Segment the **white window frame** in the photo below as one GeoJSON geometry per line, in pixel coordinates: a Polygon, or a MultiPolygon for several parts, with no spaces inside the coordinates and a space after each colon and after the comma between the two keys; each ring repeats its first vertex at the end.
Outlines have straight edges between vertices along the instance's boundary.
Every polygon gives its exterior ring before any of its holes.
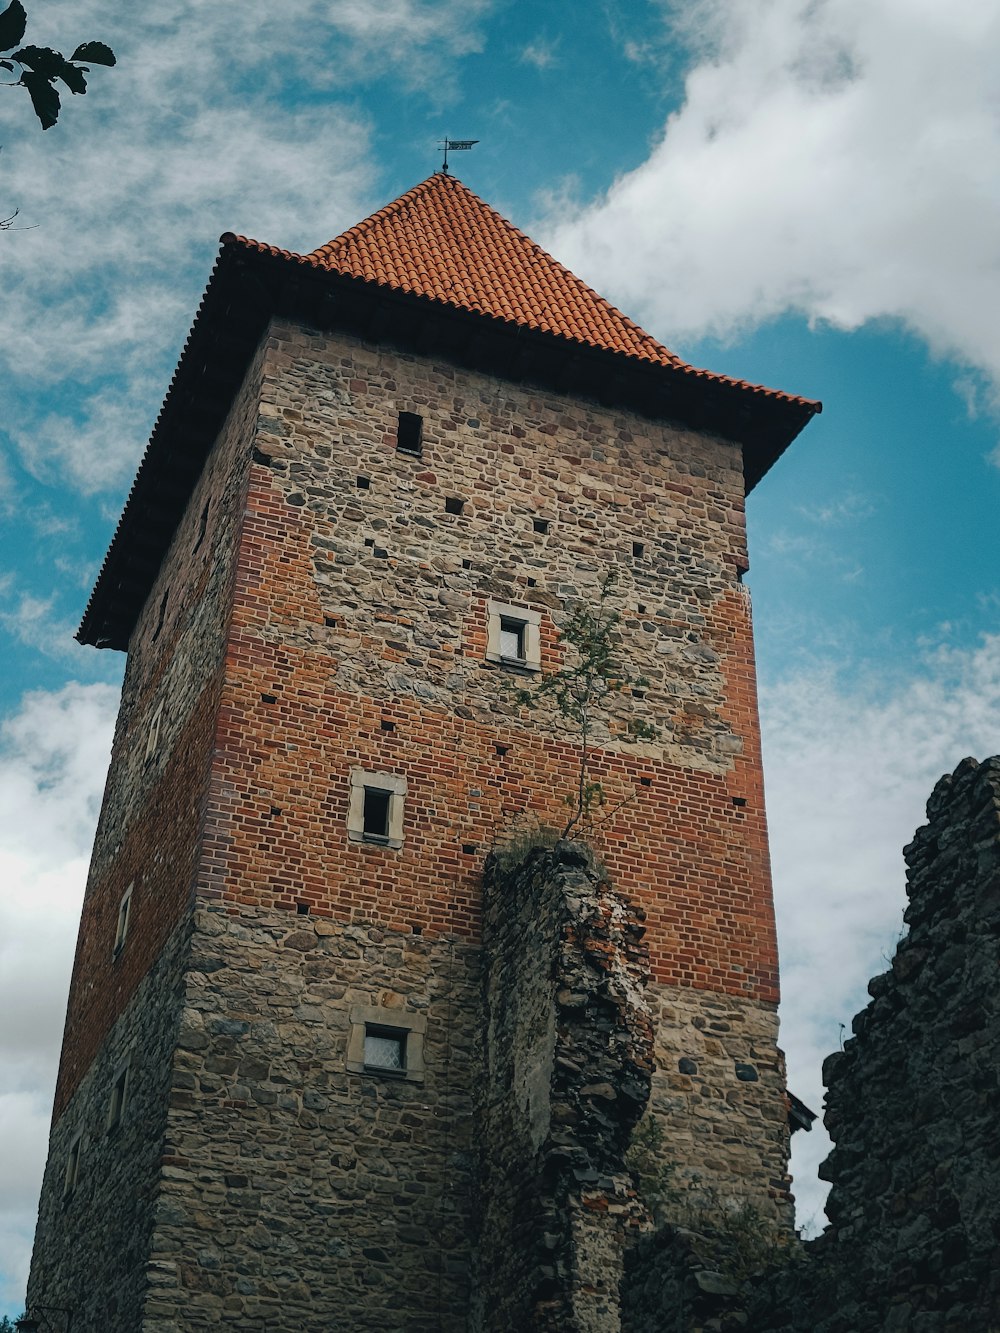
{"type": "Polygon", "coordinates": [[[350,777],[350,793],[348,813],[348,836],[351,841],[364,842],[396,849],[402,848],[404,833],[404,800],[407,790],[407,780],[403,775],[374,772],[353,767],[350,777]],[[388,813],[388,832],[386,837],[365,832],[364,821],[364,801],[366,788],[389,792],[388,813]]]}
{"type": "Polygon", "coordinates": [[[540,634],[541,612],[528,607],[498,602],[490,600],[487,604],[488,622],[486,660],[503,665],[512,666],[528,671],[541,671],[541,649],[540,634]],[[521,628],[524,656],[516,658],[504,655],[501,650],[503,627],[504,621],[516,623],[521,628]]]}
{"type": "Polygon", "coordinates": [[[427,1024],[426,1015],[380,1006],[358,1006],[351,1006],[349,1013],[350,1026],[346,1057],[346,1067],[349,1072],[402,1081],[423,1082],[425,1073],[424,1054],[424,1040],[427,1024]],[[403,1044],[404,1054],[404,1069],[396,1070],[365,1064],[365,1038],[370,1029],[399,1036],[403,1044]]]}

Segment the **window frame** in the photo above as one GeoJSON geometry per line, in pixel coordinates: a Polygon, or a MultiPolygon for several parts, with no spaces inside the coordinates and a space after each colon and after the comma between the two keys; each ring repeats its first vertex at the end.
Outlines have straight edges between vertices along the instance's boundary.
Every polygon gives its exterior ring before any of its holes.
{"type": "Polygon", "coordinates": [[[404,801],[407,791],[407,780],[403,775],[369,771],[359,768],[352,768],[350,775],[350,789],[347,824],[349,840],[397,849],[402,848],[404,837],[404,801]],[[387,831],[385,835],[370,833],[365,826],[365,795],[367,790],[388,792],[387,831]]]}
{"type": "Polygon", "coordinates": [[[69,1144],[64,1175],[62,1198],[64,1202],[70,1200],[76,1192],[79,1185],[83,1138],[83,1130],[81,1129],[74,1135],[69,1144]]]}
{"type": "Polygon", "coordinates": [[[131,1068],[131,1058],[126,1058],[116,1067],[111,1087],[111,1095],[109,1099],[106,1132],[111,1135],[120,1130],[130,1100],[131,1068]]]}
{"type": "Polygon", "coordinates": [[[423,1082],[425,1074],[424,1041],[427,1025],[426,1015],[382,1006],[354,1005],[349,1012],[349,1030],[345,1063],[348,1072],[395,1081],[423,1082]],[[365,1038],[370,1032],[374,1035],[384,1033],[401,1037],[404,1068],[398,1070],[365,1063],[365,1038]]]}
{"type": "Polygon", "coordinates": [[[541,612],[532,608],[490,600],[487,604],[487,637],[486,660],[507,667],[530,672],[541,671],[541,647],[540,634],[541,612]],[[502,634],[513,632],[505,626],[505,621],[507,626],[514,625],[519,626],[523,656],[514,658],[502,652],[502,634]]]}

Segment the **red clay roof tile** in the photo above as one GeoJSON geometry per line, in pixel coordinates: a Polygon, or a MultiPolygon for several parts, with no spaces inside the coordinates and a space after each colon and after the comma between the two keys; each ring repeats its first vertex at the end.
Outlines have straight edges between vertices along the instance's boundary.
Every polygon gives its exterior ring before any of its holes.
{"type": "Polygon", "coordinates": [[[321,247],[304,256],[231,234],[223,238],[263,252],[437,301],[453,307],[555,335],[590,346],[773,398],[819,408],[809,400],[690,366],[589,287],[453,176],[439,172],[321,247]]]}

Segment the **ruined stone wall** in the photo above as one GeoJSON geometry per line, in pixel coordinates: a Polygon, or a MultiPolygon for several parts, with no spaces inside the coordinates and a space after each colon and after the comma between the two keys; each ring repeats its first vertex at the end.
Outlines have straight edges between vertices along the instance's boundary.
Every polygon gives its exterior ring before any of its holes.
{"type": "Polygon", "coordinates": [[[826,1209],[832,1225],[815,1247],[804,1274],[792,1273],[784,1292],[788,1299],[767,1327],[834,1333],[881,1328],[960,1331],[1000,1327],[1000,987],[1000,757],[980,764],[967,759],[938,783],[927,804],[928,820],[907,848],[907,933],[899,943],[889,971],[870,982],[871,1004],[853,1020],[853,1037],[823,1065],[828,1088],[825,1121],[835,1145],[822,1170],[832,1186],[826,1209]]]}
{"type": "Polygon", "coordinates": [[[729,1239],[706,1225],[701,1236],[670,1228],[635,1249],[626,1281],[623,1325],[628,1333],[660,1333],[664,1329],[746,1329],[753,1333],[919,1333],[991,1333],[1000,1327],[1000,1000],[1000,757],[978,764],[969,758],[937,784],[927,806],[928,821],[905,850],[909,904],[905,916],[908,929],[887,972],[869,983],[872,1003],[854,1019],[852,1039],[823,1066],[828,1087],[826,1122],[835,1146],[822,1171],[833,1184],[826,1209],[832,1225],[815,1241],[756,1256],[759,1273],[748,1280],[729,1239]]]}
{"type": "Polygon", "coordinates": [[[449,941],[277,911],[244,915],[199,909],[174,1065],[156,1231],[151,1246],[152,1283],[145,1309],[144,1333],[168,1333],[225,1326],[289,1333],[305,1330],[362,1329],[411,1332],[465,1329],[469,1299],[473,1154],[471,1088],[478,1076],[479,953],[449,941]],[[426,1023],[421,1081],[348,1070],[348,1042],[358,1008],[378,1010],[390,1028],[416,1016],[426,1023]]]}
{"type": "Polygon", "coordinates": [[[618,1288],[626,1242],[649,1218],[636,1195],[625,1157],[631,1133],[648,1101],[652,1063],[652,1025],[643,994],[649,965],[641,916],[615,893],[582,844],[564,842],[508,864],[496,856],[488,863],[484,889],[484,1072],[477,1088],[481,1211],[477,1327],[486,1330],[534,1329],[562,1333],[609,1333],[619,1327],[618,1288]]]}

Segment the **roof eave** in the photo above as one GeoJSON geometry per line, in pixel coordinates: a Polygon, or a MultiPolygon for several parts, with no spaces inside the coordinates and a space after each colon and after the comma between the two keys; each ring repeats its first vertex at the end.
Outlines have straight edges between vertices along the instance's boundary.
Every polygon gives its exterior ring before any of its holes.
{"type": "Polygon", "coordinates": [[[443,301],[331,272],[309,257],[291,255],[227,233],[76,636],[81,643],[124,650],[194,486],[266,327],[274,316],[298,317],[319,328],[349,327],[365,336],[406,340],[406,334],[445,341],[456,359],[485,366],[508,378],[545,381],[567,391],[632,406],[648,414],[718,433],[742,445],[747,492],[757,483],[822,405],[695,370],[668,366],[591,346],[559,334],[526,328],[491,315],[462,310],[443,301]]]}

